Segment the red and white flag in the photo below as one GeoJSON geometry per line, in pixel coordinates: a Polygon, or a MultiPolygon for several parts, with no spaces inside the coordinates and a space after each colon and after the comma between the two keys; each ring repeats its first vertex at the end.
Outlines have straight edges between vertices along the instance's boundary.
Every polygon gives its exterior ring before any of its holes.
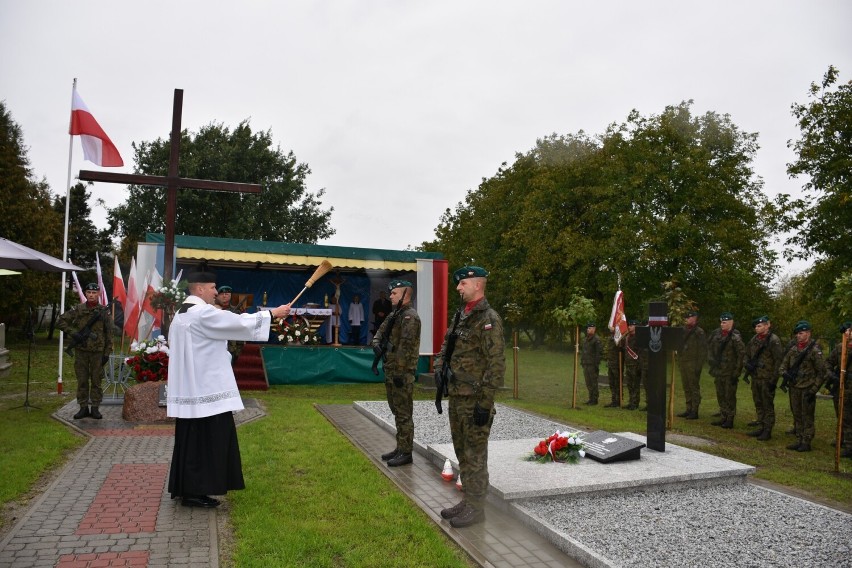
{"type": "Polygon", "coordinates": [[[81,302],[85,303],[87,300],[77,277],[76,272],[72,272],[73,281],[77,292],[81,302]]]}
{"type": "Polygon", "coordinates": [[[124,334],[133,339],[138,339],[138,322],[141,308],[139,300],[139,294],[137,288],[137,271],[135,258],[133,258],[128,278],[126,304],[124,307],[124,334]]]}
{"type": "Polygon", "coordinates": [[[69,135],[80,135],[85,159],[102,167],[120,167],[124,165],[123,161],[116,147],[95,119],[75,89],[73,90],[71,120],[69,130],[69,135]]]}
{"type": "Polygon", "coordinates": [[[623,292],[620,290],[615,293],[613,306],[608,326],[613,334],[613,342],[618,343],[623,335],[626,333],[628,328],[627,321],[625,314],[625,308],[623,292]]]}
{"type": "Polygon", "coordinates": [[[109,303],[107,293],[104,285],[101,268],[99,261],[99,255],[96,250],[96,269],[97,279],[99,287],[99,304],[104,306],[109,303]]]}
{"type": "Polygon", "coordinates": [[[113,293],[113,299],[121,303],[123,311],[126,307],[127,294],[117,257],[114,257],[113,293]]]}
{"type": "Polygon", "coordinates": [[[140,331],[140,338],[144,339],[148,337],[154,329],[161,329],[163,312],[162,309],[155,309],[152,303],[152,299],[162,286],[163,281],[161,276],[155,267],[148,283],[142,307],[142,312],[139,325],[140,331]]]}

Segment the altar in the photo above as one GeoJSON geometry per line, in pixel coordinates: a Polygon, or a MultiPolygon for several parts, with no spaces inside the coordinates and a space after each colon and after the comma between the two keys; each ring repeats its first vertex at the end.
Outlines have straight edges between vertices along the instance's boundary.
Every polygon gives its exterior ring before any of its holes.
{"type": "Polygon", "coordinates": [[[374,354],[370,346],[313,346],[291,345],[263,345],[260,349],[265,373],[269,385],[288,385],[354,383],[375,383],[384,381],[383,374],[375,375],[371,370],[374,354]]]}

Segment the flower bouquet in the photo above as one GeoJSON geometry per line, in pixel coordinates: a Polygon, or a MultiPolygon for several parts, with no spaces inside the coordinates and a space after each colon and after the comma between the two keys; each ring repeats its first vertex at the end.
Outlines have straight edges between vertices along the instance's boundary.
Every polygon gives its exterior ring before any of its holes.
{"type": "Polygon", "coordinates": [[[554,462],[560,462],[577,463],[579,459],[585,456],[585,447],[577,432],[571,433],[558,431],[545,439],[541,440],[535,448],[533,452],[527,459],[529,461],[536,461],[541,463],[554,462]]]}
{"type": "Polygon", "coordinates": [[[151,297],[151,305],[156,309],[162,309],[168,313],[174,314],[178,308],[184,301],[187,296],[186,292],[178,286],[179,282],[173,279],[169,285],[161,287],[154,292],[151,297]]]}
{"type": "Polygon", "coordinates": [[[131,356],[125,359],[125,363],[138,382],[145,382],[166,381],[168,374],[169,351],[166,338],[161,335],[155,339],[138,342],[132,342],[130,348],[131,356]]]}
{"type": "Polygon", "coordinates": [[[288,318],[281,318],[274,321],[273,328],[279,341],[289,344],[315,345],[319,344],[319,339],[316,332],[311,328],[310,324],[304,317],[296,316],[291,316],[288,318]]]}

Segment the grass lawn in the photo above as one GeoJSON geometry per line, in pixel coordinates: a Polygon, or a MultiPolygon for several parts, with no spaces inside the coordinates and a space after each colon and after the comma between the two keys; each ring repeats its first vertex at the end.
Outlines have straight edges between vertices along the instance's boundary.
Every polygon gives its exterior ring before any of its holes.
{"type": "MultiPolygon", "coordinates": [[[[314,408],[315,404],[347,404],[353,401],[384,399],[384,387],[380,384],[318,386],[278,386],[265,393],[245,393],[260,399],[269,413],[266,418],[241,426],[239,432],[247,490],[230,494],[234,566],[264,566],[287,565],[322,566],[423,565],[470,566],[467,557],[363,455],[314,408]]],[[[671,434],[681,434],[692,438],[678,438],[676,443],[758,467],[755,477],[780,484],[815,498],[847,506],[852,505],[852,460],[841,459],[841,473],[835,473],[832,442],[836,425],[831,399],[817,400],[817,432],[813,452],[800,454],[783,448],[793,439],[783,433],[792,424],[787,395],[779,392],[776,398],[777,425],[771,441],[763,443],[745,435],[754,413],[749,386],[742,384],[739,391],[738,414],[734,431],[711,426],[710,414],[717,410],[711,376],[703,376],[700,421],[676,420],[671,434]]],[[[56,396],[56,343],[39,337],[34,348],[30,376],[30,402],[39,409],[21,410],[26,384],[27,344],[7,340],[14,362],[11,376],[0,380],[0,467],[5,481],[0,487],[0,502],[4,503],[3,527],[8,531],[10,505],[22,506],[85,440],[50,417],[52,412],[72,399],[75,383],[68,359],[65,363],[65,396],[56,396]]],[[[512,349],[508,349],[506,389],[500,392],[497,401],[579,427],[645,433],[646,413],[578,404],[578,409],[570,408],[574,355],[543,350],[520,350],[518,400],[512,397],[512,349]]],[[[676,380],[675,412],[685,409],[678,376],[676,380]]],[[[588,398],[584,383],[578,375],[578,403],[588,398]]],[[[416,397],[432,401],[432,393],[415,389],[416,397]]],[[[609,402],[609,390],[601,389],[600,401],[609,402]]]]}

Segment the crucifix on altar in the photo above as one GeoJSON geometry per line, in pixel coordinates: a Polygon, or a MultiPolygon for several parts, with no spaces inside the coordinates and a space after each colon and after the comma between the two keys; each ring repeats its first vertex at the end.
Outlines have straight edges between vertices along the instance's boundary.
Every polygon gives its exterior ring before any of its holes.
{"type": "Polygon", "coordinates": [[[649,360],[647,375],[647,448],[665,452],[666,413],[666,368],[667,360],[666,353],[682,349],[684,330],[680,327],[669,327],[668,316],[668,307],[666,302],[650,302],[649,307],[649,319],[648,326],[636,327],[637,348],[644,349],[647,345],[649,360]]]}
{"type": "Polygon", "coordinates": [[[173,118],[170,139],[170,152],[168,176],[160,176],[133,174],[125,174],[84,170],[80,170],[78,178],[83,181],[95,181],[125,184],[158,186],[167,188],[167,196],[165,222],[164,281],[169,282],[172,278],[172,271],[174,263],[174,245],[177,192],[178,188],[249,193],[261,193],[262,187],[258,184],[254,184],[184,178],[179,177],[179,169],[183,89],[174,89],[173,118]]]}

